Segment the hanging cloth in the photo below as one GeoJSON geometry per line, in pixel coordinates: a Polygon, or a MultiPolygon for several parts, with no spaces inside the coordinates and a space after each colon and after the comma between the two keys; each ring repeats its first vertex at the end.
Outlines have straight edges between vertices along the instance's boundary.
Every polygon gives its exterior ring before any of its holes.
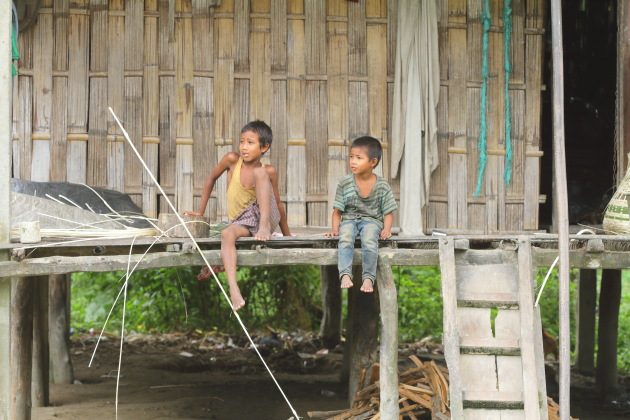
{"type": "Polygon", "coordinates": [[[437,144],[437,108],[440,84],[437,23],[439,19],[438,0],[400,0],[398,4],[398,22],[393,104],[391,146],[391,161],[392,177],[400,176],[400,226],[402,235],[423,235],[423,212],[428,200],[431,174],[438,165],[437,144]]]}

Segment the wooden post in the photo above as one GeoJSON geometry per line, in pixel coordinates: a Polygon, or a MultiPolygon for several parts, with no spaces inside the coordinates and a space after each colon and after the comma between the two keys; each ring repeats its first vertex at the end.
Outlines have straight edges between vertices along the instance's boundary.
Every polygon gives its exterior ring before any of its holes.
{"type": "Polygon", "coordinates": [[[377,270],[377,286],[379,295],[382,327],[380,339],[380,415],[382,420],[394,420],[399,418],[398,389],[398,312],[397,293],[392,271],[389,263],[379,256],[377,270]]]}
{"type": "Polygon", "coordinates": [[[551,7],[553,78],[553,139],[554,173],[555,188],[554,193],[554,209],[555,221],[558,231],[559,269],[559,288],[560,372],[559,376],[560,394],[560,420],[566,420],[570,419],[570,327],[569,270],[568,207],[566,173],[564,114],[564,91],[561,0],[551,0],[551,7]]]}
{"type": "Polygon", "coordinates": [[[456,283],[455,261],[454,250],[454,238],[442,238],[439,240],[440,256],[441,284],[441,296],[443,300],[443,345],[446,362],[449,370],[449,397],[452,419],[463,418],[463,396],[462,383],[460,367],[460,341],[458,331],[456,283]]]}
{"type": "Polygon", "coordinates": [[[586,375],[594,375],[595,338],[596,300],[597,296],[596,284],[597,282],[596,277],[597,271],[593,269],[580,269],[579,276],[577,304],[577,312],[576,365],[579,373],[586,375]]]}
{"type": "Polygon", "coordinates": [[[33,314],[33,303],[34,280],[31,276],[12,279],[11,314],[11,346],[10,350],[11,384],[11,420],[30,420],[31,398],[32,360],[33,314]]]}
{"type": "Polygon", "coordinates": [[[49,275],[49,286],[50,290],[49,301],[50,327],[49,337],[50,341],[50,358],[52,365],[52,382],[56,384],[64,383],[69,384],[73,383],[73,369],[70,354],[69,326],[68,307],[68,301],[69,281],[67,275],[49,275]]]}
{"type": "Polygon", "coordinates": [[[628,165],[627,154],[630,150],[630,106],[627,105],[630,98],[630,66],[628,66],[628,61],[630,57],[630,25],[629,0],[620,0],[618,3],[617,17],[619,30],[617,53],[617,94],[620,99],[616,104],[616,133],[617,139],[616,143],[619,148],[616,152],[617,160],[617,166],[616,181],[618,185],[623,178],[628,165]]]}
{"type": "Polygon", "coordinates": [[[324,347],[328,349],[332,349],[340,343],[341,339],[341,291],[337,266],[322,266],[320,270],[321,276],[321,282],[323,314],[320,331],[324,347]]]}
{"type": "Polygon", "coordinates": [[[48,327],[48,276],[39,276],[32,279],[34,283],[33,316],[33,327],[32,388],[32,407],[43,407],[48,405],[49,397],[49,350],[48,327]]]}
{"type": "Polygon", "coordinates": [[[596,389],[602,395],[607,394],[617,389],[617,350],[618,322],[621,294],[621,270],[603,269],[599,302],[599,315],[598,348],[596,375],[596,389]]]}
{"type": "Polygon", "coordinates": [[[349,403],[352,404],[359,382],[361,371],[365,368],[370,368],[376,361],[376,353],[378,341],[378,297],[377,292],[371,293],[360,292],[361,280],[361,266],[353,266],[354,286],[349,290],[348,299],[347,339],[344,351],[344,360],[347,359],[348,375],[348,393],[349,403]]]}
{"type": "MultiPolygon", "coordinates": [[[[11,37],[10,33],[12,25],[11,18],[12,3],[8,0],[0,0],[0,202],[6,203],[0,207],[0,244],[5,244],[9,242],[11,213],[9,204],[11,195],[11,152],[12,136],[11,121],[12,97],[11,54],[11,37]]],[[[10,330],[11,278],[0,278],[0,418],[5,419],[13,418],[9,402],[11,398],[10,363],[10,330]]],[[[9,251],[0,251],[0,261],[7,261],[9,257],[9,251]]]]}

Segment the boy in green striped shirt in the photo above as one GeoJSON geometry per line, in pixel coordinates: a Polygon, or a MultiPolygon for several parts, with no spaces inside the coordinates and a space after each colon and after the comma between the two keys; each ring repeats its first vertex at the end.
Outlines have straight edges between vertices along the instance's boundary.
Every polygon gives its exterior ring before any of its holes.
{"type": "Polygon", "coordinates": [[[366,136],[354,140],[350,148],[349,164],[352,173],[344,177],[339,181],[333,206],[332,231],[324,235],[330,237],[339,236],[338,253],[338,265],[341,284],[341,288],[353,287],[352,266],[355,239],[359,234],[361,239],[363,272],[361,291],[368,293],[372,292],[376,279],[376,269],[378,254],[378,240],[391,237],[391,228],[393,221],[393,213],[397,207],[391,188],[385,179],[373,173],[382,156],[382,148],[380,142],[372,137],[366,136]]]}

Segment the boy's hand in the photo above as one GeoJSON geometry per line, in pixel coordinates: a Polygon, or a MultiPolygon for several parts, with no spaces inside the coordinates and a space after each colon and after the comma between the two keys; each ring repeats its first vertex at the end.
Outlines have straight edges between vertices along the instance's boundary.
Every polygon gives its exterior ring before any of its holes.
{"type": "Polygon", "coordinates": [[[181,214],[186,215],[199,216],[203,216],[203,214],[201,212],[197,211],[185,211],[181,214]]]}
{"type": "Polygon", "coordinates": [[[332,231],[334,232],[330,232],[324,233],[325,238],[326,237],[334,237],[338,236],[338,232],[336,232],[332,231]]]}
{"type": "Polygon", "coordinates": [[[391,237],[392,235],[390,230],[388,229],[383,229],[380,234],[379,237],[381,239],[387,239],[391,237]]]}

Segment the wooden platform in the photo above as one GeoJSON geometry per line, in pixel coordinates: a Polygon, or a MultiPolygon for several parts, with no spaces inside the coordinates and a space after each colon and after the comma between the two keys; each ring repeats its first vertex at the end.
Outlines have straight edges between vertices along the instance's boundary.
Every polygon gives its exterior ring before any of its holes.
{"type": "MultiPolygon", "coordinates": [[[[174,238],[141,238],[134,239],[70,241],[57,241],[47,240],[37,244],[27,246],[17,243],[0,245],[0,250],[11,250],[11,261],[0,262],[0,271],[3,277],[27,276],[70,273],[86,271],[97,272],[125,270],[130,259],[134,263],[138,263],[138,269],[202,265],[203,261],[190,239],[174,238]]],[[[337,239],[324,237],[319,233],[309,233],[291,237],[274,237],[265,242],[244,238],[237,240],[240,266],[279,265],[336,265],[336,249],[337,239]]],[[[630,268],[630,236],[594,235],[571,235],[571,267],[597,269],[606,268],[621,269],[630,268]]],[[[391,265],[412,266],[440,266],[438,237],[429,236],[411,237],[394,237],[380,242],[379,256],[391,265]]],[[[459,247],[474,249],[493,249],[509,251],[514,249],[518,235],[457,235],[451,237],[459,247]]],[[[528,236],[532,250],[533,266],[551,266],[557,255],[557,234],[533,234],[528,236]]],[[[209,262],[214,265],[221,265],[219,239],[197,238],[196,240],[209,262]]],[[[356,251],[355,262],[360,263],[360,253],[356,251]]]]}
{"type": "MultiPolygon", "coordinates": [[[[558,254],[558,239],[556,235],[535,233],[530,235],[457,235],[451,236],[393,237],[379,243],[378,282],[380,312],[381,418],[385,420],[398,420],[397,365],[397,297],[391,266],[441,266],[444,274],[450,270],[461,275],[466,268],[458,268],[455,257],[450,261],[440,254],[440,241],[448,241],[453,251],[476,258],[479,264],[491,264],[495,261],[515,261],[526,248],[529,263],[500,268],[499,272],[509,276],[510,270],[530,270],[537,266],[550,266],[558,254]]],[[[202,265],[203,261],[191,239],[142,237],[134,239],[69,241],[48,240],[27,247],[18,243],[0,245],[0,254],[10,254],[10,260],[0,261],[0,277],[26,277],[32,280],[46,275],[86,272],[125,271],[130,264],[138,269],[202,265]]],[[[332,266],[337,263],[337,239],[322,237],[322,231],[311,231],[292,237],[274,237],[265,243],[246,237],[237,241],[239,266],[306,265],[332,266]]],[[[493,358],[506,369],[523,372],[521,376],[538,384],[541,377],[536,368],[527,370],[526,366],[535,366],[542,359],[531,349],[524,349],[525,337],[522,333],[535,334],[537,324],[528,323],[529,330],[521,328],[521,336],[517,341],[512,337],[469,336],[457,338],[458,359],[449,356],[449,368],[467,363],[476,366],[480,357],[491,368],[493,358]]],[[[630,268],[630,236],[571,235],[571,267],[580,268],[630,268]]],[[[461,312],[482,311],[484,320],[492,309],[500,309],[502,318],[510,318],[509,314],[521,309],[521,319],[535,319],[535,312],[528,311],[531,316],[523,316],[524,299],[531,304],[520,286],[516,289],[487,291],[486,296],[481,298],[475,288],[460,288],[454,304],[444,306],[461,312]]],[[[492,401],[496,410],[510,410],[512,418],[522,418],[522,413],[531,412],[532,388],[520,390],[510,386],[503,392],[492,392],[487,389],[464,389],[463,381],[458,391],[456,385],[451,392],[460,409],[469,413],[475,403],[492,401]]],[[[195,239],[210,264],[221,265],[219,239],[195,239]]],[[[9,313],[0,311],[0,322],[8,323],[9,313]]],[[[445,333],[460,334],[456,324],[449,330],[445,325],[445,333]]],[[[23,337],[23,345],[30,346],[32,335],[23,337]]],[[[360,264],[360,247],[355,252],[355,264],[360,264]]],[[[452,281],[458,276],[444,276],[452,281]]],[[[26,316],[24,322],[32,322],[26,316]]]]}

